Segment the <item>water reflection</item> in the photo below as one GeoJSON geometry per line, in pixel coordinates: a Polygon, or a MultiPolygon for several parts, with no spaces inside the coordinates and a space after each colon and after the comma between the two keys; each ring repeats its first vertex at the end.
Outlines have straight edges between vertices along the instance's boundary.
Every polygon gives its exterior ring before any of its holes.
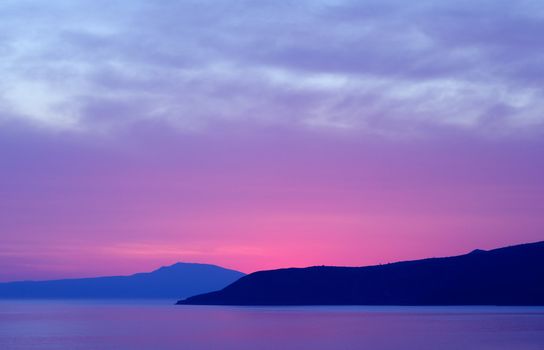
{"type": "Polygon", "coordinates": [[[484,307],[275,307],[230,307],[174,306],[172,301],[150,301],[0,301],[0,349],[116,349],[234,349],[238,350],[253,349],[263,350],[272,349],[335,349],[406,350],[449,349],[529,350],[544,349],[544,308],[484,307]]]}

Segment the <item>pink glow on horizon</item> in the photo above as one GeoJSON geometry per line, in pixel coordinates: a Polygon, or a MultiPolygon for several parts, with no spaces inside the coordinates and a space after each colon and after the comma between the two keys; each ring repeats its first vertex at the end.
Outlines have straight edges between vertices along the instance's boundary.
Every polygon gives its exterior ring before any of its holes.
{"type": "Polygon", "coordinates": [[[445,137],[440,141],[404,142],[394,149],[384,143],[301,133],[294,138],[269,133],[258,140],[252,135],[237,134],[229,138],[210,135],[206,140],[155,138],[150,134],[145,148],[136,144],[115,153],[105,153],[100,148],[44,141],[42,149],[34,148],[13,159],[8,174],[4,173],[4,193],[2,221],[3,243],[0,252],[1,265],[12,267],[0,275],[1,280],[59,278],[133,273],[150,270],[179,261],[211,263],[248,272],[263,269],[315,265],[365,265],[428,257],[461,254],[476,248],[486,249],[542,239],[544,187],[541,182],[543,160],[524,143],[505,149],[501,143],[467,140],[459,146],[445,137]],[[51,155],[47,161],[41,160],[44,152],[51,155]]]}

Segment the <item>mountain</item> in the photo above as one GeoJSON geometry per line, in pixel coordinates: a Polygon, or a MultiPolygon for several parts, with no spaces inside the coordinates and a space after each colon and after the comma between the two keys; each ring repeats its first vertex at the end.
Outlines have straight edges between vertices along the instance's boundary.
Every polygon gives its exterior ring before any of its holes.
{"type": "Polygon", "coordinates": [[[222,288],[243,276],[243,273],[213,265],[185,263],[177,263],[170,266],[162,267],[154,271],[146,273],[139,273],[128,276],[119,276],[73,279],[42,281],[28,281],[0,283],[0,298],[168,298],[177,299],[222,288]]]}
{"type": "Polygon", "coordinates": [[[502,248],[488,251],[477,250],[465,255],[443,258],[434,258],[365,267],[325,267],[293,268],[258,272],[248,275],[219,291],[194,296],[178,302],[178,304],[239,305],[544,305],[544,242],[502,248]]]}

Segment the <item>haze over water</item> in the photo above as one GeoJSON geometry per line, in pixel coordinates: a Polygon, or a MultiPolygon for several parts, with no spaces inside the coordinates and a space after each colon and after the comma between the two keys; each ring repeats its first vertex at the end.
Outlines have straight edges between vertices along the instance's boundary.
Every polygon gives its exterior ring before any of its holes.
{"type": "Polygon", "coordinates": [[[173,306],[169,300],[147,301],[43,301],[0,301],[0,349],[10,350],[27,349],[113,349],[117,350],[130,349],[238,349],[312,349],[433,350],[472,350],[536,350],[544,347],[544,307],[288,307],[201,307],[173,306]]]}

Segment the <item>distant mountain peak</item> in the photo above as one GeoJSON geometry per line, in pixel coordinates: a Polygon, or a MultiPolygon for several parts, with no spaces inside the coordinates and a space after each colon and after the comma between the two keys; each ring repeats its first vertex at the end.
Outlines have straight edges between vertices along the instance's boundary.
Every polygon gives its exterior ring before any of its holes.
{"type": "Polygon", "coordinates": [[[232,271],[239,272],[237,271],[212,264],[201,263],[185,262],[177,262],[170,265],[162,266],[150,273],[161,272],[167,272],[179,270],[215,270],[232,271]]]}
{"type": "Polygon", "coordinates": [[[12,282],[0,283],[0,298],[167,298],[176,299],[182,296],[186,297],[197,294],[222,288],[240,278],[244,273],[214,265],[194,263],[178,262],[168,266],[164,266],[150,272],[137,273],[127,276],[114,276],[44,281],[12,282]]]}
{"type": "Polygon", "coordinates": [[[170,265],[166,265],[162,266],[156,270],[168,269],[181,267],[194,266],[209,265],[207,264],[196,263],[188,262],[176,262],[170,265]]]}

